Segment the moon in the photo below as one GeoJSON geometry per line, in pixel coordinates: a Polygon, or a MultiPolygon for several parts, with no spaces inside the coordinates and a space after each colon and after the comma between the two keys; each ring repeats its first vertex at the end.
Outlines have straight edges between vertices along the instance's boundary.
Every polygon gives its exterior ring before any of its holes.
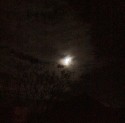
{"type": "Polygon", "coordinates": [[[74,57],[68,56],[67,56],[62,59],[60,61],[61,64],[67,67],[71,65],[73,61],[72,62],[73,58],[74,57]]]}

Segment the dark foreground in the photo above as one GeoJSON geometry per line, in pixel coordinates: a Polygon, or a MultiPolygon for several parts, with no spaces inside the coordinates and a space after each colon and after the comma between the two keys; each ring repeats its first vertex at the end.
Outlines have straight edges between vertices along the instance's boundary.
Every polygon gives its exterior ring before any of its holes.
{"type": "Polygon", "coordinates": [[[124,122],[124,109],[114,109],[109,107],[105,107],[105,106],[87,96],[81,98],[70,102],[70,101],[63,103],[58,103],[53,104],[53,109],[52,107],[50,111],[49,109],[43,112],[43,109],[40,104],[34,105],[31,106],[31,105],[24,106],[20,105],[13,105],[9,103],[5,102],[1,102],[0,107],[0,123],[119,123],[124,122]]]}

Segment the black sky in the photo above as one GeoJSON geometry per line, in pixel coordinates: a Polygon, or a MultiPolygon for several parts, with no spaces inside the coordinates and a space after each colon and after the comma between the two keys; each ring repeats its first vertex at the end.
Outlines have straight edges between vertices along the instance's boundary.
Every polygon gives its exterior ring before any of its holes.
{"type": "MultiPolygon", "coordinates": [[[[125,84],[123,75],[124,71],[124,63],[125,61],[123,52],[124,46],[124,23],[125,19],[124,14],[124,3],[120,2],[111,1],[105,0],[106,1],[94,0],[71,0],[63,1],[59,0],[25,1],[11,1],[7,0],[6,2],[2,0],[0,6],[1,21],[0,28],[1,38],[0,45],[13,49],[18,52],[22,52],[23,53],[39,59],[42,61],[52,62],[56,62],[62,57],[68,54],[75,56],[76,63],[83,66],[92,65],[92,70],[89,75],[91,80],[88,80],[90,87],[87,87],[88,93],[98,99],[105,102],[115,106],[124,105],[125,84]],[[95,82],[97,82],[98,87],[95,87],[95,82]]],[[[1,62],[9,65],[10,57],[1,54],[1,62]]],[[[10,62],[13,62],[12,58],[10,62]]]]}

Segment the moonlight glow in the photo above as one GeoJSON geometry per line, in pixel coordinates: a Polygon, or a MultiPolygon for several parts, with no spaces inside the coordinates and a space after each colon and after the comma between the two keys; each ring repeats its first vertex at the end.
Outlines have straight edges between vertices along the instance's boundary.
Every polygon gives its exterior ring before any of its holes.
{"type": "Polygon", "coordinates": [[[72,57],[71,56],[67,56],[65,57],[60,61],[62,65],[66,66],[70,66],[72,63],[72,57]]]}

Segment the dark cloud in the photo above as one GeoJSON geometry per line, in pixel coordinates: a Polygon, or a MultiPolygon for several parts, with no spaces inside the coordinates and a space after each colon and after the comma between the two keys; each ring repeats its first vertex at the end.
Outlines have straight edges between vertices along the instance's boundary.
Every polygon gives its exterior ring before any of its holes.
{"type": "MultiPolygon", "coordinates": [[[[68,54],[75,56],[75,60],[78,65],[84,65],[78,68],[84,68],[92,66],[94,67],[92,73],[88,73],[90,77],[90,86],[88,90],[92,90],[91,95],[98,98],[100,100],[101,96],[105,98],[103,101],[106,102],[110,99],[111,106],[113,101],[111,97],[115,97],[116,100],[115,105],[121,105],[118,103],[122,103],[124,99],[123,78],[123,72],[119,75],[120,72],[123,71],[124,61],[124,32],[123,34],[124,26],[124,16],[123,12],[124,8],[121,2],[117,2],[93,0],[73,0],[75,1],[70,0],[66,1],[56,0],[38,1],[40,2],[32,1],[28,2],[20,1],[21,2],[7,0],[7,2],[1,1],[0,9],[1,17],[1,26],[0,24],[1,32],[1,39],[0,46],[7,46],[22,54],[27,54],[32,57],[29,58],[36,58],[41,60],[39,61],[46,61],[50,62],[55,61],[68,54]],[[97,91],[97,87],[93,86],[93,81],[96,81],[99,89],[97,91]],[[118,76],[117,81],[114,79],[114,76],[118,76]],[[109,73],[106,77],[105,81],[105,74],[109,73]],[[115,89],[111,88],[112,84],[115,89]],[[95,70],[98,68],[97,73],[95,70]],[[122,70],[120,67],[122,64],[122,70]],[[100,76],[100,71],[102,72],[100,76]],[[105,84],[105,88],[103,87],[105,84]],[[109,97],[109,93],[111,94],[109,97]],[[114,73],[116,74],[109,74],[114,73]],[[96,76],[96,78],[93,77],[96,76]]],[[[9,50],[6,55],[5,50],[1,52],[1,56],[2,68],[4,63],[5,68],[12,65],[14,60],[13,56],[9,55],[9,50]]],[[[85,80],[88,82],[89,80],[85,80]]]]}
{"type": "Polygon", "coordinates": [[[3,28],[6,29],[6,36],[8,36],[8,40],[7,41],[5,36],[5,41],[3,38],[4,45],[7,45],[14,48],[18,50],[29,54],[44,60],[46,59],[50,61],[54,61],[59,59],[61,55],[68,55],[68,53],[73,55],[77,58],[79,63],[80,63],[81,59],[83,64],[91,58],[90,51],[91,53],[91,46],[89,42],[90,38],[89,31],[90,25],[86,23],[84,23],[76,16],[74,11],[72,7],[70,7],[69,3],[65,1],[61,2],[62,1],[43,1],[38,3],[36,2],[26,3],[28,2],[15,3],[15,6],[8,3],[8,8],[6,8],[6,7],[2,9],[4,13],[3,18],[3,20],[5,20],[3,28]]]}

